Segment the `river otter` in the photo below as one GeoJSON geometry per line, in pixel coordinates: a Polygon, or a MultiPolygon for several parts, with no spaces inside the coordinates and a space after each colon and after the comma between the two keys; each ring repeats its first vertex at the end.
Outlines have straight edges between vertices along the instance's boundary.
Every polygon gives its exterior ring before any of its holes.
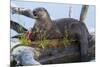
{"type": "Polygon", "coordinates": [[[35,20],[36,18],[36,22],[33,28],[33,32],[34,30],[36,34],[34,37],[36,38],[35,41],[37,38],[40,39],[38,37],[44,38],[44,37],[48,39],[55,39],[62,38],[62,35],[60,31],[57,27],[55,23],[53,22],[52,21],[46,9],[42,8],[39,8],[33,11],[33,16],[35,20]]]}
{"type": "MultiPolygon", "coordinates": [[[[53,37],[49,36],[49,37],[54,38],[56,38],[56,36],[58,33],[59,31],[59,35],[57,37],[60,35],[62,35],[60,37],[62,38],[64,34],[64,32],[68,31],[66,32],[69,34],[69,38],[75,39],[79,41],[80,43],[80,49],[81,61],[87,61],[88,59],[88,39],[89,33],[85,24],[82,22],[72,18],[63,18],[56,20],[52,20],[49,15],[48,11],[44,8],[37,8],[32,11],[31,12],[27,10],[19,10],[19,13],[26,16],[30,17],[36,20],[35,26],[33,27],[33,31],[37,29],[45,30],[46,32],[50,34],[51,32],[49,31],[55,30],[53,32],[57,31],[55,32],[57,33],[53,33],[54,36],[53,37]]],[[[34,37],[38,37],[38,33],[37,32],[35,36],[34,34],[34,37]]],[[[41,35],[44,36],[46,35],[41,35]]]]}
{"type": "Polygon", "coordinates": [[[69,35],[69,37],[73,39],[73,38],[79,40],[80,44],[80,48],[81,58],[82,61],[87,61],[88,60],[87,56],[88,58],[88,39],[89,33],[85,24],[84,23],[72,18],[64,18],[56,20],[51,20],[50,15],[49,17],[48,11],[44,8],[37,8],[33,10],[33,15],[35,20],[36,18],[36,23],[34,28],[33,29],[37,28],[35,27],[40,27],[40,29],[43,28],[49,30],[50,30],[50,29],[52,30],[54,29],[52,29],[51,28],[53,27],[56,28],[60,31],[61,35],[64,35],[64,32],[66,32],[66,30],[69,35]]]}

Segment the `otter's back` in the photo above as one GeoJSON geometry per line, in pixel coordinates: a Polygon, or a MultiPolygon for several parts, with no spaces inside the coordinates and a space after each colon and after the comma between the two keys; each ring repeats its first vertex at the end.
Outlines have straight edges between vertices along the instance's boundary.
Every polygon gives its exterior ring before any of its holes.
{"type": "Polygon", "coordinates": [[[61,18],[63,19],[53,20],[53,21],[62,33],[64,32],[66,28],[69,28],[69,25],[70,27],[72,23],[79,23],[79,21],[75,19],[71,18],[61,18]]]}

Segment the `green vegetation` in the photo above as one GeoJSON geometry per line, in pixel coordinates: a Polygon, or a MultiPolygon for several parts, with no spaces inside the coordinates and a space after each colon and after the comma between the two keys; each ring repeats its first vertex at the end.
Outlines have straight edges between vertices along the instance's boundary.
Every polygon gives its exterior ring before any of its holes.
{"type": "Polygon", "coordinates": [[[25,45],[30,45],[31,43],[31,41],[26,38],[25,35],[22,35],[20,40],[21,44],[27,46],[25,45]]]}
{"type": "Polygon", "coordinates": [[[62,39],[54,39],[50,40],[45,38],[47,37],[45,37],[41,39],[41,38],[38,40],[32,42],[25,37],[25,35],[22,35],[20,40],[21,44],[26,46],[27,45],[37,44],[36,45],[36,47],[45,48],[46,48],[51,45],[53,46],[51,47],[56,46],[63,47],[67,46],[71,44],[72,40],[68,39],[68,34],[66,34],[66,36],[62,39]]]}
{"type": "Polygon", "coordinates": [[[51,42],[49,40],[45,39],[41,40],[43,39],[37,41],[38,45],[38,47],[40,47],[44,48],[51,42]]]}
{"type": "Polygon", "coordinates": [[[60,42],[61,45],[64,45],[64,47],[70,45],[72,41],[75,41],[73,40],[68,38],[69,34],[68,36],[69,33],[66,31],[65,30],[64,37],[60,42]]]}

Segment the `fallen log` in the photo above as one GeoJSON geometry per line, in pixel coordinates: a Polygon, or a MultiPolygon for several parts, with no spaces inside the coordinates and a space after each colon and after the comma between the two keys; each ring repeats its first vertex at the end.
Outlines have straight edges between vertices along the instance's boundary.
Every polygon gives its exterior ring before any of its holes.
{"type": "MultiPolygon", "coordinates": [[[[80,62],[81,61],[80,56],[80,46],[76,44],[72,44],[74,45],[69,45],[65,47],[60,47],[62,48],[58,47],[60,48],[40,48],[36,49],[38,48],[31,46],[31,47],[35,48],[35,54],[34,52],[35,58],[35,59],[41,63],[42,64],[52,64],[65,63],[80,62]]],[[[95,58],[95,45],[92,45],[88,50],[89,54],[88,52],[88,59],[87,57],[88,61],[87,62],[91,60],[94,60],[95,58]]],[[[19,45],[16,47],[20,46],[22,45],[19,45]]],[[[14,49],[10,50],[13,51],[13,50],[14,49]]]]}
{"type": "MultiPolygon", "coordinates": [[[[81,62],[80,55],[80,50],[79,45],[70,45],[64,48],[53,48],[41,49],[40,51],[41,55],[39,56],[37,60],[42,64],[52,64],[65,63],[77,62],[81,62]]],[[[92,48],[89,48],[89,55],[87,59],[89,60],[87,62],[91,60],[95,59],[95,51],[94,47],[90,47],[92,48]]]]}

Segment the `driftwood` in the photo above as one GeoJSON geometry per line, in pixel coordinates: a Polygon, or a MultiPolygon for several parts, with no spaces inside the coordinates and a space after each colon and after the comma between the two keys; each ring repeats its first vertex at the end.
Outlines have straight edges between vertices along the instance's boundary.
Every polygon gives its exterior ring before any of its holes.
{"type": "Polygon", "coordinates": [[[33,13],[32,10],[23,8],[11,7],[11,13],[14,14],[20,14],[33,19],[34,15],[33,17],[33,13]]]}
{"type": "Polygon", "coordinates": [[[11,26],[9,27],[18,33],[22,33],[28,30],[21,25],[16,22],[11,20],[10,23],[11,26]]]}
{"type": "Polygon", "coordinates": [[[83,22],[85,21],[83,20],[85,20],[88,9],[89,6],[87,5],[83,5],[82,8],[80,16],[80,21],[83,22]]]}
{"type": "MultiPolygon", "coordinates": [[[[80,52],[79,45],[71,45],[69,46],[68,46],[64,48],[49,48],[41,50],[41,55],[39,56],[37,60],[42,64],[51,64],[64,63],[76,62],[80,62],[81,60],[80,58],[80,54],[79,50],[80,52]]],[[[89,55],[87,59],[87,62],[91,60],[95,59],[95,49],[94,48],[96,47],[93,47],[89,48],[89,55]]]]}
{"type": "MultiPolygon", "coordinates": [[[[60,47],[62,48],[58,47],[60,48],[43,48],[45,49],[39,48],[37,49],[36,47],[35,52],[36,52],[35,54],[35,59],[38,61],[42,64],[51,64],[66,63],[77,62],[81,62],[80,55],[80,48],[79,47],[81,46],[74,44],[70,45],[69,45],[65,47],[60,47]],[[40,53],[37,55],[36,53],[40,53]]],[[[92,45],[88,50],[89,53],[88,54],[87,62],[91,60],[94,60],[95,58],[95,45],[92,45]]],[[[19,45],[16,47],[20,46],[22,45],[19,45]]],[[[35,47],[31,46],[32,47],[34,48],[35,47]]],[[[11,51],[13,51],[12,49],[11,51]]]]}

